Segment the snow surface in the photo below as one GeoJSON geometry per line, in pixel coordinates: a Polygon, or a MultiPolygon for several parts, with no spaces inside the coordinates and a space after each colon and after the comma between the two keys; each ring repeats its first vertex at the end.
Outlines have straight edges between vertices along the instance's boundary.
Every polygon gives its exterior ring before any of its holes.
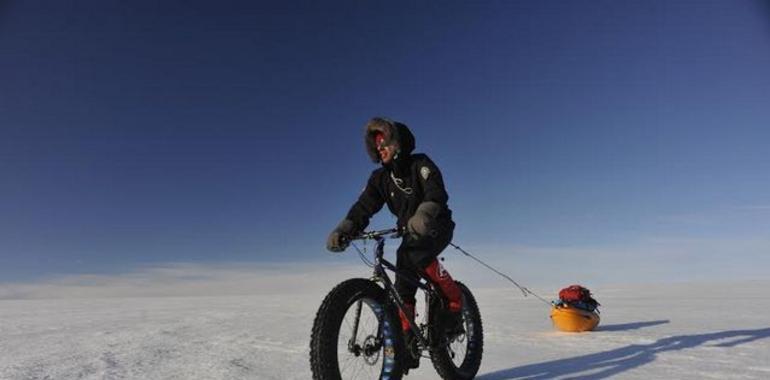
{"type": "MultiPolygon", "coordinates": [[[[318,306],[331,287],[354,271],[340,270],[324,274],[310,273],[305,282],[292,281],[292,287],[281,287],[275,272],[259,274],[236,294],[217,295],[202,291],[206,286],[193,287],[198,295],[185,295],[169,284],[175,296],[160,296],[161,292],[131,296],[121,281],[120,297],[106,297],[111,284],[99,280],[91,287],[78,285],[80,298],[73,293],[43,300],[41,294],[6,286],[3,294],[34,294],[28,299],[0,299],[0,379],[309,379],[308,346],[311,326],[318,306]]],[[[570,378],[669,379],[770,379],[770,299],[765,292],[770,282],[688,283],[648,286],[603,286],[591,288],[601,304],[602,320],[598,331],[578,334],[555,332],[548,318],[548,306],[533,298],[524,298],[514,287],[474,288],[482,312],[485,334],[484,358],[478,379],[566,379],[570,378]]],[[[419,369],[410,373],[407,379],[437,379],[437,375],[429,360],[423,360],[419,369]]],[[[531,289],[547,298],[552,298],[559,287],[570,284],[559,284],[553,289],[531,289]]],[[[366,268],[356,268],[360,278],[366,275],[366,268]]],[[[208,285],[220,290],[234,287],[208,285]]]]}

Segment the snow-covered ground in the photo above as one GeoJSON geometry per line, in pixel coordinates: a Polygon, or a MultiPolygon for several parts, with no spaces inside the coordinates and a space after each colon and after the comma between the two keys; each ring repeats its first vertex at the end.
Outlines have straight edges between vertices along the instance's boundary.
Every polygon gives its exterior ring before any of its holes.
{"type": "MultiPolygon", "coordinates": [[[[275,286],[276,276],[264,275],[234,295],[207,294],[202,286],[195,291],[204,295],[166,296],[150,293],[133,296],[123,291],[120,297],[107,297],[97,289],[110,287],[98,281],[75,297],[71,292],[54,299],[0,299],[0,379],[309,379],[308,346],[311,323],[324,294],[347,273],[339,271],[323,276],[314,273],[305,281],[292,281],[293,287],[275,286]]],[[[650,379],[770,379],[770,299],[765,292],[770,283],[750,282],[686,283],[653,286],[595,287],[591,290],[602,304],[602,321],[597,332],[574,334],[555,332],[550,323],[547,306],[534,298],[522,298],[521,293],[511,287],[475,289],[483,317],[485,333],[485,352],[478,379],[546,379],[591,378],[650,379]]],[[[437,379],[436,373],[427,359],[412,373],[406,379],[437,379]]],[[[532,289],[547,298],[553,298],[556,289],[532,289]]]]}

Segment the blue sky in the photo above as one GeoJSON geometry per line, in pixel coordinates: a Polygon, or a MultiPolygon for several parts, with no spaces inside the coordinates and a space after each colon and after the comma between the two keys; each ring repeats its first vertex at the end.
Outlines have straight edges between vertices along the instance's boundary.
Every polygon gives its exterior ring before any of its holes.
{"type": "MultiPolygon", "coordinates": [[[[9,281],[72,273],[120,273],[156,263],[289,262],[327,262],[324,239],[354,201],[372,169],[362,146],[362,127],[371,116],[384,115],[408,123],[417,137],[417,151],[428,153],[443,170],[458,228],[454,241],[515,268],[557,266],[566,259],[587,262],[607,273],[632,265],[638,278],[673,278],[697,262],[699,273],[758,278],[768,263],[770,220],[770,4],[761,1],[443,2],[212,2],[6,1],[0,11],[0,277],[9,281]]],[[[379,215],[373,225],[387,228],[395,219],[379,215]]]]}

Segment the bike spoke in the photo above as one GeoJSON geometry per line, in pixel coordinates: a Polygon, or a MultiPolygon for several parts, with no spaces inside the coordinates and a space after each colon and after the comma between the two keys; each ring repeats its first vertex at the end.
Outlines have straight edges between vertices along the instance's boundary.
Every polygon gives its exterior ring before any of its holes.
{"type": "Polygon", "coordinates": [[[346,359],[345,358],[345,363],[340,369],[340,374],[343,375],[349,367],[351,364],[355,362],[357,358],[356,357],[351,355],[351,356],[346,359]]]}

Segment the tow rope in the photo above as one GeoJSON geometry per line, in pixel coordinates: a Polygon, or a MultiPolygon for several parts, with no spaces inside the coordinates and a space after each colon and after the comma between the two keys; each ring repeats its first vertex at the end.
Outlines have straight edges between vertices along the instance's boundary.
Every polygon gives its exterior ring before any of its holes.
{"type": "Polygon", "coordinates": [[[541,297],[536,294],[526,287],[522,286],[510,277],[507,275],[497,270],[469,253],[460,247],[450,242],[449,244],[453,247],[458,250],[466,256],[474,260],[488,269],[501,276],[510,282],[518,288],[522,293],[524,297],[531,295],[535,297],[550,307],[554,304],[548,301],[541,297]]]}

